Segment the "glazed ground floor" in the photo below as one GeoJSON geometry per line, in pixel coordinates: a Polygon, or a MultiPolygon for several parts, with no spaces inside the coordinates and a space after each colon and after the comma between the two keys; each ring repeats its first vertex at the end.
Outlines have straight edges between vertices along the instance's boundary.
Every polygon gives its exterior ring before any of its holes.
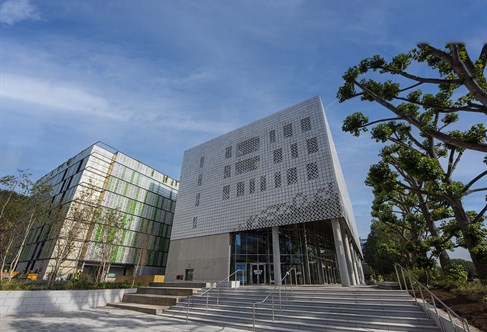
{"type": "Polygon", "coordinates": [[[364,283],[359,250],[353,243],[343,223],[337,219],[333,219],[244,231],[174,240],[171,240],[165,280],[219,281],[238,270],[232,280],[238,280],[246,284],[271,284],[280,283],[287,271],[291,271],[292,282],[300,284],[341,284],[346,286],[364,283]]]}

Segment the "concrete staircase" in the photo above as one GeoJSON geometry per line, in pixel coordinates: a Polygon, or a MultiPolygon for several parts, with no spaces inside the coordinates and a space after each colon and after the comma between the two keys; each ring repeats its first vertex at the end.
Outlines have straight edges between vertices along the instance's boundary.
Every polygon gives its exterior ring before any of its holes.
{"type": "MultiPolygon", "coordinates": [[[[393,290],[381,290],[370,286],[345,287],[301,286],[291,291],[288,286],[287,301],[284,287],[281,292],[281,305],[279,305],[279,295],[275,292],[274,299],[274,321],[272,317],[272,300],[271,296],[264,304],[257,304],[255,331],[394,331],[440,331],[432,319],[428,318],[420,306],[405,292],[393,290]]],[[[217,306],[217,289],[211,290],[208,299],[209,305],[206,313],[206,295],[200,296],[205,289],[199,290],[188,299],[180,300],[176,303],[159,314],[176,318],[186,319],[189,299],[189,320],[202,322],[213,325],[219,325],[246,330],[253,330],[253,317],[252,304],[265,298],[272,288],[264,286],[245,286],[235,289],[220,288],[217,306]]]]}
{"type": "Polygon", "coordinates": [[[206,283],[174,282],[176,283],[150,283],[148,287],[138,288],[136,293],[126,294],[123,297],[122,302],[118,303],[110,303],[107,305],[114,307],[137,311],[152,314],[161,314],[170,307],[187,298],[194,293],[208,286],[206,283]]]}

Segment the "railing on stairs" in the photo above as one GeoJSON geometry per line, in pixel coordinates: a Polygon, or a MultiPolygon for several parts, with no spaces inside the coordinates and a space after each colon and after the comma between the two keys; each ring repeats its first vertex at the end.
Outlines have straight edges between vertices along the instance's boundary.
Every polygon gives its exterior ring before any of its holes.
{"type": "Polygon", "coordinates": [[[255,325],[256,307],[258,304],[262,304],[266,302],[267,301],[269,297],[271,297],[272,305],[272,321],[274,321],[274,293],[278,288],[279,296],[279,310],[282,310],[281,295],[281,291],[282,283],[284,280],[285,286],[285,300],[287,303],[288,299],[287,284],[287,277],[291,276],[290,280],[291,282],[291,292],[293,292],[292,279],[293,278],[290,273],[293,269],[294,271],[296,286],[297,289],[297,275],[296,270],[295,268],[291,268],[291,269],[287,271],[285,275],[281,280],[281,282],[275,285],[275,286],[269,293],[262,301],[253,302],[253,331],[255,332],[255,325]]]}
{"type": "Polygon", "coordinates": [[[422,284],[403,267],[396,263],[394,266],[400,289],[409,293],[411,291],[416,302],[418,302],[418,298],[416,295],[416,291],[418,291],[423,303],[424,310],[430,319],[431,317],[427,305],[426,297],[423,291],[426,292],[433,306],[440,325],[441,330],[444,332],[451,331],[451,329],[447,329],[443,322],[442,316],[439,315],[437,304],[444,310],[447,312],[449,322],[454,331],[458,331],[457,326],[452,318],[455,318],[462,323],[462,331],[470,332],[469,326],[467,320],[459,316],[431,292],[427,287],[422,284]],[[406,275],[409,282],[409,289],[407,284],[406,275]],[[402,280],[400,279],[399,271],[401,272],[402,280]]]}
{"type": "MultiPolygon", "coordinates": [[[[213,285],[208,289],[202,293],[198,295],[197,296],[201,297],[205,295],[206,295],[206,306],[205,313],[206,315],[208,311],[209,299],[209,295],[212,290],[216,288],[217,290],[217,299],[216,304],[219,305],[220,288],[220,284],[226,281],[228,281],[227,287],[226,288],[227,294],[228,296],[229,286],[231,282],[230,278],[235,275],[235,281],[237,281],[237,276],[240,271],[242,274],[242,280],[244,283],[244,270],[236,270],[236,271],[230,274],[230,275],[213,285]]],[[[187,303],[186,322],[188,321],[189,317],[190,308],[191,302],[191,297],[193,296],[189,296],[188,299],[187,303]]],[[[234,287],[236,291],[237,285],[235,283],[234,287]]]]}

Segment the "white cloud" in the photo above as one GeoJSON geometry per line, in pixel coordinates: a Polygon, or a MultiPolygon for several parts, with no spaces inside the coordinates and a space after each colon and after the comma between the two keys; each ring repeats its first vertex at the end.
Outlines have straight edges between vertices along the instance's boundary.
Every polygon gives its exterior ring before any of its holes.
{"type": "Polygon", "coordinates": [[[28,20],[40,20],[40,14],[37,8],[31,4],[29,0],[8,0],[0,5],[0,22],[8,25],[12,25],[21,21],[28,20]]]}
{"type": "Polygon", "coordinates": [[[52,110],[53,108],[59,111],[67,112],[86,113],[113,118],[120,118],[120,115],[113,113],[108,110],[109,104],[105,99],[91,94],[80,88],[64,86],[64,84],[35,78],[8,74],[4,74],[2,77],[0,93],[1,98],[32,104],[39,106],[36,110],[47,109],[52,110]]]}

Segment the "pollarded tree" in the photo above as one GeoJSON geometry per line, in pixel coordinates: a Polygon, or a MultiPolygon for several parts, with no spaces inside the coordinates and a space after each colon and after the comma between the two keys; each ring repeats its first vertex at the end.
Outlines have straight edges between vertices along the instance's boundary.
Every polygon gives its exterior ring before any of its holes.
{"type": "Polygon", "coordinates": [[[407,123],[418,130],[425,136],[462,149],[468,149],[487,152],[485,120],[487,113],[487,83],[484,72],[487,60],[487,44],[484,45],[477,60],[472,60],[463,44],[448,44],[445,50],[441,50],[426,44],[419,44],[418,48],[404,54],[400,54],[388,62],[379,55],[362,60],[359,65],[350,68],[343,76],[345,83],[339,90],[337,96],[340,102],[359,97],[365,101],[376,102],[394,114],[395,117],[382,118],[377,121],[369,122],[368,118],[357,112],[344,122],[348,129],[356,135],[361,131],[366,131],[369,125],[390,120],[399,120],[407,123]],[[464,131],[453,130],[445,132],[445,125],[455,122],[461,113],[473,113],[481,116],[479,123],[473,124],[464,131]],[[437,72],[437,77],[424,77],[410,73],[408,69],[414,61],[416,64],[426,63],[429,68],[437,72]],[[396,83],[390,80],[381,81],[359,77],[370,72],[378,72],[382,75],[400,76],[396,83]],[[433,124],[432,119],[440,120],[433,124]]]}
{"type": "Polygon", "coordinates": [[[378,103],[388,111],[393,113],[395,117],[381,116],[371,122],[363,113],[354,113],[345,119],[343,129],[357,136],[372,126],[372,136],[376,141],[388,144],[396,144],[403,148],[401,167],[414,179],[418,179],[423,183],[420,188],[401,182],[401,187],[433,200],[440,201],[451,209],[455,218],[455,227],[461,232],[463,244],[469,252],[481,279],[487,279],[487,246],[486,231],[483,223],[487,205],[475,212],[466,211],[462,201],[470,194],[487,190],[485,187],[478,187],[479,182],[487,175],[487,170],[473,175],[470,181],[463,183],[454,180],[453,176],[465,149],[487,152],[486,131],[483,123],[487,112],[487,88],[484,70],[487,58],[487,44],[483,47],[477,60],[473,63],[463,44],[449,44],[444,51],[423,44],[406,54],[400,54],[388,62],[379,56],[362,60],[359,65],[351,68],[344,74],[345,84],[338,90],[338,97],[341,102],[358,96],[363,100],[378,103]],[[421,77],[407,71],[414,61],[416,65],[425,63],[432,73],[436,71],[438,77],[421,77]],[[460,130],[452,124],[459,120],[459,114],[475,113],[481,122],[467,125],[463,122],[464,129],[460,130]],[[371,72],[379,72],[379,79],[362,78],[371,72]],[[389,80],[379,80],[388,75],[395,77],[397,82],[389,80]]]}
{"type": "Polygon", "coordinates": [[[451,238],[458,235],[454,228],[450,227],[452,211],[446,207],[444,203],[421,193],[424,189],[424,181],[409,174],[407,167],[402,163],[409,160],[401,154],[409,151],[398,145],[383,147],[381,154],[382,160],[377,164],[372,165],[365,183],[373,188],[375,198],[372,207],[372,215],[380,221],[392,223],[395,219],[383,218],[385,212],[392,208],[395,214],[399,216],[396,220],[404,220],[410,230],[411,234],[416,234],[415,239],[420,239],[415,243],[420,252],[431,251],[432,256],[438,257],[442,267],[446,267],[449,263],[450,259],[446,250],[455,248],[451,238]],[[407,187],[413,188],[413,190],[408,189],[407,187]]]}

